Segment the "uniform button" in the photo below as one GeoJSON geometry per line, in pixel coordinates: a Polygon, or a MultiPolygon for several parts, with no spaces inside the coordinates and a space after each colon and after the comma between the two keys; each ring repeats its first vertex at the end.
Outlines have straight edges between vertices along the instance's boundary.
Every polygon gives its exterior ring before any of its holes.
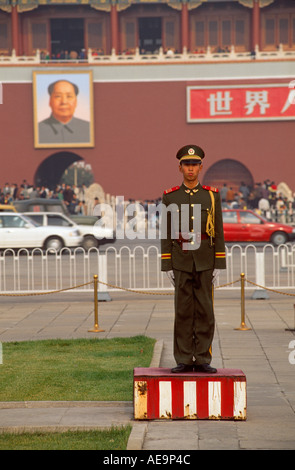
{"type": "Polygon", "coordinates": [[[191,216],[191,219],[194,219],[194,216],[191,216]]]}
{"type": "Polygon", "coordinates": [[[191,204],[191,207],[194,207],[194,204],[191,204]]]}
{"type": "Polygon", "coordinates": [[[191,192],[190,195],[191,197],[193,194],[193,192],[191,192]]]}

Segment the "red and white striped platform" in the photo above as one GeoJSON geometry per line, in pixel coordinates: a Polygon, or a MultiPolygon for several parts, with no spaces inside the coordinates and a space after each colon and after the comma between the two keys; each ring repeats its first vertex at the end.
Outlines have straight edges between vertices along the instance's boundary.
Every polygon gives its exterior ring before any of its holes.
{"type": "Polygon", "coordinates": [[[172,374],[171,369],[159,368],[134,368],[134,418],[139,420],[166,419],[207,419],[230,420],[246,420],[246,376],[241,370],[231,369],[218,369],[216,374],[197,373],[193,372],[172,374]]]}

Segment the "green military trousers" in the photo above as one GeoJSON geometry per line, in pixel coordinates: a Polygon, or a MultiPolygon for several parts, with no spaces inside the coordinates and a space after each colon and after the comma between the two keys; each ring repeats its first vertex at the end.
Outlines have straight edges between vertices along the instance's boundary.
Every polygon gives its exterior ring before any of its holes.
{"type": "Polygon", "coordinates": [[[212,281],[213,269],[198,272],[194,269],[192,273],[176,270],[174,270],[175,282],[175,310],[174,333],[174,357],[177,364],[183,363],[189,365],[194,364],[210,364],[212,358],[211,349],[214,333],[215,323],[213,305],[213,290],[212,281]]]}

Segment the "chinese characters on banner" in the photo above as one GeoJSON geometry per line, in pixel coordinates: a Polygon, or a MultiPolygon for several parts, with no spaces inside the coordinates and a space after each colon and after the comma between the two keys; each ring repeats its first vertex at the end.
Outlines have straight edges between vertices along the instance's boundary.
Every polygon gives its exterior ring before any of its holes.
{"type": "Polygon", "coordinates": [[[288,86],[288,84],[273,84],[271,85],[243,85],[216,87],[199,87],[197,86],[187,87],[187,122],[197,122],[244,121],[291,120],[295,119],[295,89],[288,86]]]}

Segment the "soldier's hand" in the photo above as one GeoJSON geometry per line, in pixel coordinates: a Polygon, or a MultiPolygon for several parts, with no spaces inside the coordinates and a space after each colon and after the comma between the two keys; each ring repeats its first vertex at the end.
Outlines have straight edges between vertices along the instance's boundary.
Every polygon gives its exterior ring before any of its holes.
{"type": "Polygon", "coordinates": [[[220,269],[214,269],[213,271],[213,275],[212,282],[215,287],[217,284],[220,273],[220,269]]]}
{"type": "Polygon", "coordinates": [[[175,279],[174,275],[173,270],[169,270],[171,271],[166,271],[167,276],[172,285],[175,286],[175,279]]]}

